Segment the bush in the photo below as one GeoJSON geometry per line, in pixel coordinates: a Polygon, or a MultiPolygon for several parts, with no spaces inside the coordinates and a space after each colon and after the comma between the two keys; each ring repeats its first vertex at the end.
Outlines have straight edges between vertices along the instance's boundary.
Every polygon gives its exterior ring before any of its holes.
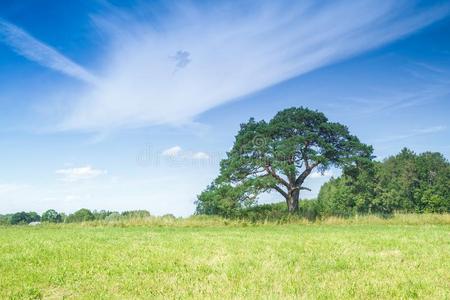
{"type": "Polygon", "coordinates": [[[317,200],[313,199],[314,200],[304,200],[299,202],[299,210],[298,215],[309,220],[314,220],[320,217],[321,213],[319,204],[317,200]]]}
{"type": "Polygon", "coordinates": [[[121,215],[121,214],[117,212],[114,212],[110,214],[104,219],[107,221],[115,221],[120,220],[122,216],[121,215]]]}
{"type": "Polygon", "coordinates": [[[96,211],[95,210],[92,212],[94,216],[94,220],[105,220],[108,216],[112,214],[117,213],[117,212],[108,211],[104,210],[96,211]]]}
{"type": "Polygon", "coordinates": [[[126,211],[122,212],[121,216],[128,218],[144,218],[149,217],[151,216],[150,212],[149,212],[145,210],[133,210],[131,211],[126,211]]]}
{"type": "Polygon", "coordinates": [[[161,216],[161,218],[166,219],[176,220],[175,219],[177,218],[172,214],[165,214],[161,216]]]}
{"type": "Polygon", "coordinates": [[[306,218],[309,220],[314,220],[320,216],[320,212],[317,200],[302,200],[299,204],[299,210],[297,214],[289,214],[285,201],[281,202],[268,204],[256,205],[249,208],[243,209],[236,214],[234,218],[244,219],[248,220],[252,222],[263,221],[286,221],[291,219],[300,217],[302,218],[306,218]]]}
{"type": "Polygon", "coordinates": [[[249,208],[243,209],[235,216],[241,219],[247,219],[253,222],[259,221],[270,220],[278,220],[284,218],[288,215],[288,211],[285,202],[276,203],[257,205],[249,208]]]}
{"type": "Polygon", "coordinates": [[[243,209],[245,210],[247,198],[245,194],[241,188],[234,187],[228,184],[217,184],[213,183],[197,197],[196,206],[197,204],[196,214],[201,215],[219,215],[225,217],[235,217],[241,214],[243,209]]]}
{"type": "Polygon", "coordinates": [[[9,214],[5,215],[0,215],[0,225],[10,225],[11,215],[9,214]]]}

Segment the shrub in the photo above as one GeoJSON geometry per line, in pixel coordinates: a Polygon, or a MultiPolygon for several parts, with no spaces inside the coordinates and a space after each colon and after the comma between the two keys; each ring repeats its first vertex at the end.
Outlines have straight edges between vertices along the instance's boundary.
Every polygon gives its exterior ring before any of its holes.
{"type": "Polygon", "coordinates": [[[285,202],[279,202],[275,203],[258,205],[245,209],[241,210],[239,214],[236,215],[237,218],[244,219],[248,220],[252,222],[263,221],[286,221],[297,218],[306,218],[309,220],[314,220],[320,216],[320,212],[317,200],[302,200],[299,204],[299,211],[296,213],[289,213],[285,202]]]}
{"type": "Polygon", "coordinates": [[[11,215],[9,214],[5,215],[0,215],[0,225],[10,225],[11,215]]]}
{"type": "Polygon", "coordinates": [[[150,212],[149,212],[145,210],[133,210],[131,211],[126,211],[122,212],[121,216],[128,218],[144,218],[149,217],[151,216],[150,212]]]}
{"type": "Polygon", "coordinates": [[[304,200],[299,202],[299,216],[305,218],[309,220],[314,220],[320,217],[321,215],[320,207],[318,201],[314,199],[310,200],[304,200]]]}
{"type": "Polygon", "coordinates": [[[115,221],[120,220],[121,216],[121,214],[117,212],[114,212],[110,214],[104,219],[107,221],[115,221]]]}
{"type": "Polygon", "coordinates": [[[103,210],[97,211],[95,210],[92,212],[94,216],[95,221],[96,220],[105,220],[108,216],[112,214],[116,213],[118,212],[115,212],[103,210]]]}
{"type": "Polygon", "coordinates": [[[201,215],[219,215],[225,217],[234,217],[239,216],[246,207],[250,204],[251,200],[246,194],[242,187],[234,187],[229,184],[217,184],[213,183],[206,188],[197,198],[196,205],[197,205],[196,214],[201,215]]]}
{"type": "Polygon", "coordinates": [[[276,220],[284,218],[288,213],[287,207],[285,202],[276,203],[257,205],[249,208],[243,209],[235,216],[241,219],[247,219],[253,222],[259,221],[270,220],[276,220]]]}
{"type": "Polygon", "coordinates": [[[177,218],[172,214],[165,214],[161,216],[161,218],[166,219],[176,220],[175,219],[177,218]]]}

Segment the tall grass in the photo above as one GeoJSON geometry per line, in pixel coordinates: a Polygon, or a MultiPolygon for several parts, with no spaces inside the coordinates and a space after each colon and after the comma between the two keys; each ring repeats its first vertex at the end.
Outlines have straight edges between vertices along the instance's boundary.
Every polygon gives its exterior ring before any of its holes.
{"type": "Polygon", "coordinates": [[[56,227],[71,226],[104,227],[104,226],[119,227],[145,226],[168,227],[213,227],[224,226],[237,227],[256,226],[273,225],[292,224],[313,226],[316,225],[439,225],[450,225],[450,214],[394,214],[388,217],[376,215],[358,215],[351,217],[327,217],[311,220],[293,215],[294,216],[287,215],[277,220],[270,219],[260,220],[236,219],[228,219],[216,216],[207,216],[201,215],[184,218],[166,217],[151,216],[145,217],[135,217],[119,218],[112,220],[98,220],[79,223],[61,224],[45,224],[43,225],[56,227]]]}

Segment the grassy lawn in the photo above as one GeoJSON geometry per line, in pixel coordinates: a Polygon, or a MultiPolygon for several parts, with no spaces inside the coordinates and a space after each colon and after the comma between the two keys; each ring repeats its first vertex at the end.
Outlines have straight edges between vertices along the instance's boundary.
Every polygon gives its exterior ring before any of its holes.
{"type": "Polygon", "coordinates": [[[311,225],[292,224],[284,225],[179,227],[169,226],[94,227],[74,225],[27,227],[0,227],[0,299],[47,298],[51,299],[72,298],[102,299],[170,298],[306,298],[355,298],[359,299],[408,298],[450,299],[450,225],[405,225],[377,224],[311,225]]]}

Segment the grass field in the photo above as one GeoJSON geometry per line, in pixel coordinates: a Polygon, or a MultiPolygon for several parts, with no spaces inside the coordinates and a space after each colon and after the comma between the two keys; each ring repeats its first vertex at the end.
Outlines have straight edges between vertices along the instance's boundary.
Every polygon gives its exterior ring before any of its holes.
{"type": "Polygon", "coordinates": [[[353,223],[315,224],[256,225],[236,223],[227,226],[213,223],[207,226],[177,226],[90,226],[77,225],[0,227],[0,299],[9,298],[17,299],[38,298],[52,299],[71,298],[105,299],[168,298],[306,298],[353,298],[357,299],[404,298],[450,299],[450,222],[410,225],[385,222],[362,222],[353,223]]]}

